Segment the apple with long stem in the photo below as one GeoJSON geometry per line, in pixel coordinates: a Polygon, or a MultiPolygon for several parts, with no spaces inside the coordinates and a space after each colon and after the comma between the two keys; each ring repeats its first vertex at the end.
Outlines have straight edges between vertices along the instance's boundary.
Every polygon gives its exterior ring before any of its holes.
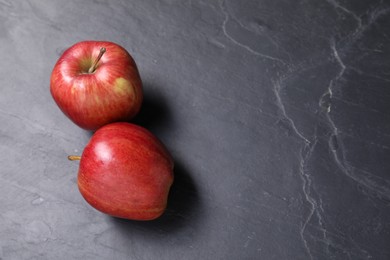
{"type": "Polygon", "coordinates": [[[85,148],[81,156],[69,156],[68,160],[80,160],[78,176],[78,186],[82,195],[91,206],[102,212],[116,217],[135,220],[151,220],[160,216],[166,208],[168,194],[173,181],[173,171],[174,163],[171,156],[163,144],[151,133],[147,130],[134,124],[120,122],[106,125],[96,131],[85,148]]]}
{"type": "Polygon", "coordinates": [[[74,123],[83,128],[89,130],[95,130],[104,125],[112,122],[123,121],[128,121],[139,112],[143,99],[142,82],[135,62],[129,53],[122,47],[115,43],[104,41],[84,41],[75,44],[65,51],[54,66],[51,76],[50,85],[50,91],[55,101],[64,114],[71,119],[74,123]]]}

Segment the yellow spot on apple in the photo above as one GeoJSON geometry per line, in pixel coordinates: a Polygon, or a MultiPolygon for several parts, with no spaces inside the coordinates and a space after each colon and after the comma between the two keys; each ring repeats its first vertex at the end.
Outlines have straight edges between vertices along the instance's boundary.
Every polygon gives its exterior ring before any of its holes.
{"type": "Polygon", "coordinates": [[[122,95],[124,95],[130,92],[132,92],[132,87],[130,82],[125,79],[121,77],[115,80],[114,91],[116,93],[122,95]]]}
{"type": "Polygon", "coordinates": [[[102,103],[101,102],[101,100],[98,95],[94,95],[95,102],[98,104],[102,103]]]}

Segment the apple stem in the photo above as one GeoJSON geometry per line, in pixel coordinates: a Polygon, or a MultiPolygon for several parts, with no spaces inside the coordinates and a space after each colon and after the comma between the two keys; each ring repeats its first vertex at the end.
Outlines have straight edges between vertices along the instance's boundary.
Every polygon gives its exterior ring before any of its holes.
{"type": "Polygon", "coordinates": [[[96,70],[97,66],[98,63],[103,55],[106,51],[106,48],[102,47],[101,46],[100,52],[98,56],[91,67],[89,68],[88,73],[92,73],[96,70]]]}
{"type": "Polygon", "coordinates": [[[80,160],[81,158],[81,156],[73,155],[69,155],[68,158],[68,160],[73,161],[80,160]]]}

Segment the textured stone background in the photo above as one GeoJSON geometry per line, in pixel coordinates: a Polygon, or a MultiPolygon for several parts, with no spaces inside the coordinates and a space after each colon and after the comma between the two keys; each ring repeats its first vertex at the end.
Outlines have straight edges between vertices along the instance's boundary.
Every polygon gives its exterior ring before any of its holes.
{"type": "Polygon", "coordinates": [[[390,5],[389,1],[326,0],[194,1],[114,1],[38,0],[22,1],[0,0],[0,248],[0,259],[318,259],[390,259],[390,165],[389,160],[390,138],[390,5]],[[135,58],[144,82],[145,100],[142,111],[135,121],[151,130],[166,144],[176,160],[176,178],[166,214],[159,220],[151,222],[132,222],[111,218],[92,209],[80,196],[76,183],[78,163],[67,161],[66,155],[81,153],[91,134],[72,124],[55,105],[49,93],[49,80],[52,68],[62,51],[76,42],[87,39],[114,41],[125,47],[135,58]]]}

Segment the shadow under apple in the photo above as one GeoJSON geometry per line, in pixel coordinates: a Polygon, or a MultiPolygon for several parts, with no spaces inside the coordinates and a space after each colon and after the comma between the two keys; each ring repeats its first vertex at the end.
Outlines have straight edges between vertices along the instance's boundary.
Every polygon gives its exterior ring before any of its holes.
{"type": "Polygon", "coordinates": [[[113,217],[109,217],[111,220],[121,233],[133,236],[138,231],[144,232],[144,231],[161,234],[171,233],[187,227],[195,227],[200,220],[202,211],[200,198],[196,184],[187,171],[180,163],[176,162],[174,173],[174,181],[169,194],[167,208],[163,215],[156,219],[151,221],[135,221],[122,219],[113,217]]]}
{"type": "Polygon", "coordinates": [[[153,87],[150,85],[144,84],[144,96],[142,105],[140,110],[136,117],[129,121],[153,131],[163,131],[171,121],[169,107],[165,98],[158,90],[158,88],[153,87]]]}
{"type": "MultiPolygon", "coordinates": [[[[179,159],[174,158],[175,162],[174,173],[174,181],[169,193],[167,208],[163,215],[156,219],[151,221],[135,221],[122,219],[109,216],[109,220],[113,222],[120,234],[126,237],[135,235],[137,232],[142,234],[144,233],[161,234],[172,233],[190,227],[194,227],[200,220],[202,211],[201,208],[201,203],[198,189],[194,180],[191,176],[186,167],[181,164],[179,159]]],[[[130,121],[133,123],[142,126],[156,134],[158,138],[164,136],[164,132],[171,128],[172,122],[169,107],[167,101],[157,87],[146,83],[144,86],[144,100],[140,111],[136,117],[130,121]]]]}

